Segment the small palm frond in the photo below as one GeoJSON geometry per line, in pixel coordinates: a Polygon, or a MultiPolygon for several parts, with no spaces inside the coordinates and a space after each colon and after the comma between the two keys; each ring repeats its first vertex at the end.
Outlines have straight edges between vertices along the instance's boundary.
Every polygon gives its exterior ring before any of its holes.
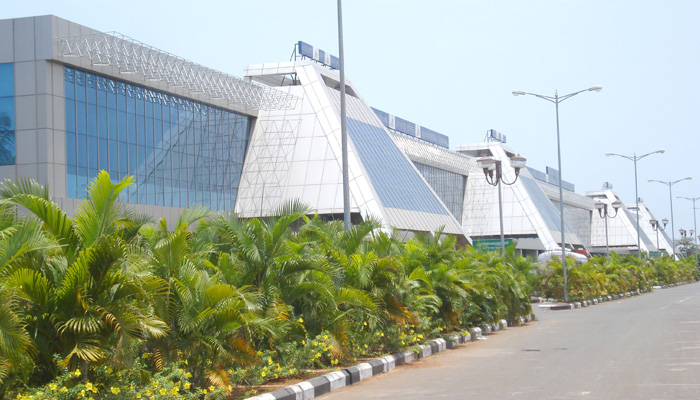
{"type": "Polygon", "coordinates": [[[88,188],[87,199],[81,203],[74,217],[77,231],[85,245],[90,245],[103,235],[112,233],[131,224],[131,220],[135,217],[135,213],[121,203],[117,203],[119,194],[127,187],[133,183],[133,177],[129,176],[114,184],[105,170],[99,172],[97,176],[90,184],[88,188]]]}
{"type": "MultiPolygon", "coordinates": [[[[32,181],[25,186],[16,185],[12,182],[6,181],[0,191],[0,197],[4,197],[0,202],[0,206],[9,204],[24,207],[37,217],[43,224],[43,228],[58,241],[59,245],[63,246],[66,255],[72,258],[81,241],[74,231],[73,222],[61,208],[46,197],[36,195],[35,192],[40,192],[39,185],[32,181]],[[26,190],[31,193],[23,193],[22,190],[26,190]]],[[[28,183],[25,181],[20,181],[20,183],[28,183]]]]}
{"type": "Polygon", "coordinates": [[[203,206],[194,206],[188,208],[184,210],[178,219],[175,231],[178,231],[182,229],[187,229],[193,224],[198,221],[204,220],[209,217],[211,213],[207,207],[203,206]]]}

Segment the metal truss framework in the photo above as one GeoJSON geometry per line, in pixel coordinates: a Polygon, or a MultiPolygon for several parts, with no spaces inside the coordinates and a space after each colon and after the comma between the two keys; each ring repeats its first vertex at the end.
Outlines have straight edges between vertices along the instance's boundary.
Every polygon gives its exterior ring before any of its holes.
{"type": "Polygon", "coordinates": [[[287,119],[285,120],[258,120],[262,134],[253,141],[249,148],[248,162],[242,174],[241,180],[243,184],[240,186],[248,189],[245,193],[239,192],[239,202],[243,217],[271,215],[275,208],[282,204],[284,192],[282,188],[287,187],[293,154],[298,138],[298,133],[301,127],[301,120],[295,119],[287,119]]]}
{"type": "Polygon", "coordinates": [[[193,93],[209,95],[211,99],[224,99],[232,105],[240,105],[246,109],[261,110],[282,110],[294,108],[299,99],[295,96],[275,89],[259,85],[245,80],[195,63],[145,44],[116,32],[102,33],[102,32],[59,38],[59,57],[80,57],[90,60],[93,65],[117,67],[122,74],[141,74],[148,80],[165,82],[172,87],[185,87],[193,93]]]}

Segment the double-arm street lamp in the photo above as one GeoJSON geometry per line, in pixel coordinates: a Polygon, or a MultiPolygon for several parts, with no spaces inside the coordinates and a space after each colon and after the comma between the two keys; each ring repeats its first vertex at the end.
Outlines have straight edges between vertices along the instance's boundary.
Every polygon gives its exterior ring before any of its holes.
{"type": "MultiPolygon", "coordinates": [[[[679,230],[681,237],[681,239],[685,239],[687,237],[687,233],[688,233],[684,228],[680,228],[679,230]]],[[[687,246],[684,246],[684,249],[683,258],[687,258],[688,254],[688,250],[687,246]]],[[[690,237],[693,237],[694,234],[694,230],[692,229],[688,232],[690,233],[690,237]]]]}
{"type": "Polygon", "coordinates": [[[650,155],[659,153],[660,154],[666,152],[662,149],[656,151],[645,154],[638,156],[634,152],[633,156],[628,156],[609,152],[604,155],[609,156],[616,156],[624,158],[630,160],[634,162],[635,188],[636,219],[637,242],[638,248],[638,258],[641,258],[641,245],[640,238],[639,215],[639,203],[637,171],[637,161],[650,155]]]}
{"type": "Polygon", "coordinates": [[[661,250],[659,246],[659,231],[664,231],[669,221],[668,219],[664,218],[661,222],[663,223],[663,227],[660,226],[658,221],[655,219],[650,219],[650,223],[652,227],[652,228],[656,233],[656,238],[657,250],[659,254],[659,258],[661,255],[661,250]]]}
{"type": "Polygon", "coordinates": [[[677,198],[685,199],[688,200],[692,201],[693,205],[694,227],[693,231],[692,229],[691,231],[691,235],[694,239],[695,251],[694,250],[696,260],[696,264],[698,263],[697,236],[693,233],[697,232],[696,217],[696,204],[695,206],[696,200],[700,199],[700,197],[695,197],[691,198],[689,197],[677,196],[677,198]]]}
{"type": "Polygon", "coordinates": [[[564,218],[563,208],[564,204],[563,197],[561,152],[559,122],[559,103],[583,92],[590,91],[594,91],[599,92],[603,86],[597,85],[586,89],[582,90],[562,96],[558,96],[558,90],[553,97],[516,90],[511,93],[515,96],[524,95],[530,95],[550,102],[555,104],[556,116],[557,142],[558,167],[559,177],[559,184],[560,226],[561,236],[562,258],[564,285],[564,300],[568,302],[567,278],[566,257],[564,218]]]}
{"type": "Polygon", "coordinates": [[[607,202],[599,201],[595,203],[595,207],[598,211],[601,218],[604,218],[605,222],[605,228],[606,250],[606,259],[610,258],[609,257],[609,247],[608,224],[608,219],[616,217],[620,208],[622,204],[619,200],[615,200],[611,205],[615,213],[611,215],[609,211],[607,202]]]}
{"type": "Polygon", "coordinates": [[[506,185],[513,185],[518,179],[520,169],[524,168],[526,163],[526,159],[518,154],[517,156],[510,158],[511,167],[513,167],[515,172],[515,177],[511,182],[507,182],[503,176],[502,164],[501,160],[496,159],[489,157],[482,157],[477,160],[478,167],[482,168],[488,184],[498,187],[499,213],[500,223],[500,239],[502,256],[505,256],[505,241],[504,236],[503,213],[501,187],[501,182],[506,185]]]}
{"type": "Polygon", "coordinates": [[[670,200],[671,220],[672,244],[672,256],[675,260],[676,251],[674,222],[673,209],[673,205],[672,186],[680,182],[687,180],[691,180],[693,177],[688,177],[674,181],[664,181],[649,179],[648,182],[654,182],[663,184],[668,185],[669,189],[670,200]]]}

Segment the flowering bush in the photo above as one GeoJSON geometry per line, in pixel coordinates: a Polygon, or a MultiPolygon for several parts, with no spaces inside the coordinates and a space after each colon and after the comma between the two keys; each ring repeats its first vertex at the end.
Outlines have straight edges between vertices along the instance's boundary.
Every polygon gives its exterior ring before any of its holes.
{"type": "Polygon", "coordinates": [[[227,398],[232,387],[225,388],[212,386],[201,388],[195,387],[190,380],[191,374],[175,364],[151,376],[138,361],[133,368],[114,372],[110,367],[100,367],[93,370],[90,375],[94,376],[94,380],[82,380],[82,374],[79,370],[67,371],[46,385],[23,392],[17,393],[16,400],[96,400],[100,399],[109,400],[131,400],[135,399],[154,400],[187,400],[204,399],[211,400],[227,398]]]}

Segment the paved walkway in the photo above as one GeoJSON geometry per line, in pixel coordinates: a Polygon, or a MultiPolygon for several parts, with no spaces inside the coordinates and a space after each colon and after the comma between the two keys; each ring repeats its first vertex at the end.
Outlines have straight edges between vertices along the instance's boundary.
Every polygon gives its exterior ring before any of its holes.
{"type": "Polygon", "coordinates": [[[533,305],[540,320],[525,327],[516,327],[490,335],[486,341],[479,341],[423,359],[321,397],[328,400],[363,399],[434,399],[438,398],[523,399],[700,399],[700,283],[658,290],[653,293],[580,309],[559,311],[540,310],[537,304],[533,305]]]}

